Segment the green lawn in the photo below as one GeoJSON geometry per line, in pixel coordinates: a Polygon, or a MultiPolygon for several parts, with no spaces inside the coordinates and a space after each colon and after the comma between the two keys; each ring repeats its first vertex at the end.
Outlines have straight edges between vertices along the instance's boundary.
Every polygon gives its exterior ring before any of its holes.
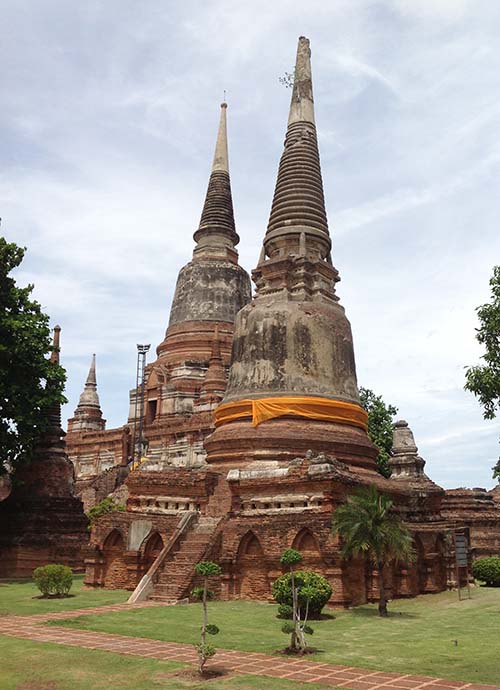
{"type": "MultiPolygon", "coordinates": [[[[328,662],[395,672],[421,674],[471,682],[500,684],[500,589],[478,588],[472,590],[472,599],[459,602],[454,591],[391,602],[389,619],[379,619],[375,605],[364,606],[348,611],[335,611],[336,617],[312,623],[315,633],[310,642],[319,650],[314,659],[328,662]]],[[[74,627],[192,644],[198,639],[202,608],[197,603],[183,606],[165,607],[81,617],[62,623],[74,627]]],[[[242,602],[214,602],[210,604],[210,620],[222,629],[215,640],[216,646],[223,648],[274,653],[285,645],[286,637],[280,632],[281,622],[275,618],[275,605],[242,602]]]]}
{"type": "Polygon", "coordinates": [[[332,690],[321,685],[300,683],[256,676],[243,676],[235,678],[217,679],[206,682],[174,675],[184,666],[177,663],[129,657],[112,653],[66,647],[61,645],[25,641],[0,636],[0,689],[5,690],[143,690],[278,690],[332,690]]]}
{"type": "Polygon", "coordinates": [[[40,592],[31,581],[14,582],[0,581],[0,616],[8,614],[26,615],[69,610],[126,602],[131,593],[124,590],[83,589],[83,576],[75,576],[70,594],[73,596],[62,599],[39,599],[40,592]]]}

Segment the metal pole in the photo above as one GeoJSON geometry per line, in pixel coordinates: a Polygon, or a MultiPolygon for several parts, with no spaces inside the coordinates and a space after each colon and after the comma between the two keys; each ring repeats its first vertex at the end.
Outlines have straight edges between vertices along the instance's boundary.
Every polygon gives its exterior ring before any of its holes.
{"type": "MultiPolygon", "coordinates": [[[[132,459],[131,457],[132,464],[136,457],[136,448],[137,426],[137,422],[139,403],[138,393],[139,385],[140,361],[140,355],[138,350],[136,365],[136,384],[135,389],[134,412],[134,420],[132,442],[131,453],[132,459]]],[[[139,346],[136,347],[139,349],[139,346]]]]}
{"type": "MultiPolygon", "coordinates": [[[[144,420],[144,402],[145,380],[145,369],[147,352],[150,350],[150,344],[144,345],[137,344],[138,356],[138,373],[140,380],[140,403],[139,426],[139,432],[137,460],[140,462],[142,455],[143,432],[144,420]]],[[[138,389],[136,389],[136,397],[138,393],[138,389]]]]}

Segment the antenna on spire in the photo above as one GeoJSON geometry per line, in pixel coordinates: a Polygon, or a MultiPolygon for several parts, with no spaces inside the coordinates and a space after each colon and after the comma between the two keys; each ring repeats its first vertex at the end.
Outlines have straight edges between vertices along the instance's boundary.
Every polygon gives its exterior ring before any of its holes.
{"type": "Polygon", "coordinates": [[[226,102],[226,91],[224,88],[223,92],[224,96],[223,98],[223,102],[226,102]]]}

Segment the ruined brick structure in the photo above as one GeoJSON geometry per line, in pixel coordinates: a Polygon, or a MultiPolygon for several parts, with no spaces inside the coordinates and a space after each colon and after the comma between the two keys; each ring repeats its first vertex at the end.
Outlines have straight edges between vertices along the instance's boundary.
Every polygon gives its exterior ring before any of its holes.
{"type": "MultiPolygon", "coordinates": [[[[60,405],[55,405],[46,411],[49,422],[49,427],[35,449],[32,461],[15,473],[15,481],[8,497],[0,502],[0,577],[18,577],[31,576],[33,569],[51,562],[64,563],[75,569],[83,569],[83,549],[88,543],[89,535],[81,501],[74,494],[74,469],[65,452],[61,419],[60,405]]],[[[59,362],[59,348],[60,326],[55,326],[54,333],[53,361],[59,362]]]]}
{"type": "Polygon", "coordinates": [[[498,500],[498,487],[490,491],[479,488],[461,488],[446,490],[442,506],[442,514],[451,525],[458,527],[464,526],[469,528],[473,559],[488,556],[500,556],[500,504],[498,500]]]}
{"type": "MultiPolygon", "coordinates": [[[[391,480],[377,473],[376,450],[366,434],[367,417],[359,402],[351,327],[334,289],[340,277],[332,262],[314,115],[309,43],[303,36],[299,41],[288,126],[269,221],[259,262],[252,275],[257,291],[251,302],[248,278],[238,264],[227,155],[226,107],[223,103],[215,157],[192,260],[179,274],[166,337],[157,350],[158,359],[147,367],[144,415],[147,460],[127,476],[127,512],[106,515],[94,526],[85,582],[90,585],[134,588],[133,601],[149,596],[171,602],[187,596],[194,583],[193,565],[201,559],[218,560],[224,575],[213,584],[222,598],[269,598],[273,580],[281,573],[279,557],[291,545],[304,553],[306,566],[324,574],[333,585],[333,602],[341,605],[358,604],[377,597],[377,573],[363,557],[344,561],[330,527],[333,510],[356,488],[372,484],[391,496],[415,539],[416,564],[387,568],[390,596],[407,596],[443,590],[454,579],[450,525],[441,512],[445,492],[428,478],[406,421],[396,424],[391,480]]],[[[138,423],[132,412],[138,391],[132,391],[129,427],[138,423]]],[[[74,431],[67,436],[75,458],[77,441],[74,431]]],[[[95,432],[80,432],[79,443],[95,432]]]]}
{"type": "Polygon", "coordinates": [[[85,384],[73,417],[68,420],[68,431],[66,437],[66,446],[68,455],[74,466],[76,479],[75,488],[77,494],[83,502],[85,511],[87,511],[121,486],[128,474],[128,465],[132,452],[131,431],[128,425],[115,429],[106,430],[106,421],[103,417],[97,390],[96,365],[96,357],[94,353],[85,384]]]}

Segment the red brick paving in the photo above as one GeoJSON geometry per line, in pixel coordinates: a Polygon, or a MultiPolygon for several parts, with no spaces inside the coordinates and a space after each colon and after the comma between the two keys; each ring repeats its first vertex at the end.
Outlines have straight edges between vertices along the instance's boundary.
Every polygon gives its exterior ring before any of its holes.
{"type": "MultiPolygon", "coordinates": [[[[219,650],[215,659],[208,662],[206,667],[243,675],[259,675],[318,684],[334,687],[339,686],[353,690],[499,690],[499,686],[461,682],[423,676],[369,670],[299,659],[273,657],[259,653],[250,653],[233,650],[219,650]]],[[[122,604],[27,616],[0,616],[0,634],[33,641],[47,642],[85,648],[102,650],[127,655],[190,663],[196,663],[196,653],[192,645],[158,641],[106,633],[38,625],[49,620],[61,620],[104,612],[111,612],[162,605],[153,601],[137,604],[122,604]]]]}

